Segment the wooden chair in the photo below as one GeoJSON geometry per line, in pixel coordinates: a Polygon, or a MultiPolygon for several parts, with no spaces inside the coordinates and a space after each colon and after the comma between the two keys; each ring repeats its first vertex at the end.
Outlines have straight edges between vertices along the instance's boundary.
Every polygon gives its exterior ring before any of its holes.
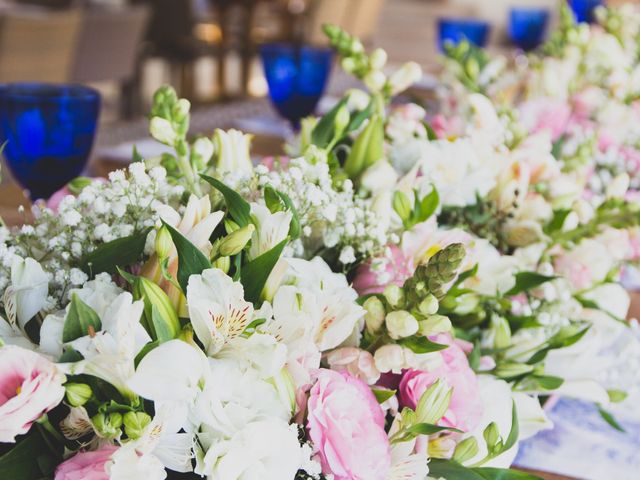
{"type": "Polygon", "coordinates": [[[55,82],[64,82],[69,81],[82,14],[77,10],[49,11],[9,11],[0,18],[0,82],[34,81],[55,82]]]}
{"type": "Polygon", "coordinates": [[[138,96],[139,63],[144,35],[151,11],[145,4],[121,8],[90,8],[85,10],[78,40],[71,76],[71,80],[79,83],[116,82],[121,85],[122,116],[129,117],[137,110],[134,104],[138,96]]]}

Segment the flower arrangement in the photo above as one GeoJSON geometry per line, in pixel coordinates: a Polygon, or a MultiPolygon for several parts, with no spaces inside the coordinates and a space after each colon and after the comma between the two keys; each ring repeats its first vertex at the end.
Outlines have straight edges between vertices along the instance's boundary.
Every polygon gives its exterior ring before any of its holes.
{"type": "MultiPolygon", "coordinates": [[[[588,179],[599,170],[598,155],[585,150],[577,163],[566,145],[576,141],[571,127],[552,137],[548,125],[526,124],[521,102],[508,103],[487,56],[464,45],[449,53],[458,96],[440,115],[430,119],[419,105],[391,103],[421,75],[412,62],[386,77],[384,51],[366,52],[358,40],[330,25],[325,30],[346,71],[361,79],[367,90],[349,91],[325,117],[305,119],[298,142],[288,146],[289,157],[266,159],[254,167],[249,155],[250,136],[231,130],[191,140],[188,136],[189,103],[167,86],[156,92],[150,120],[150,135],[174,149],[174,153],[147,159],[134,155],[134,164],[104,180],[76,179],[55,202],[33,206],[34,224],[0,230],[0,477],[22,480],[49,478],[57,480],[150,478],[371,480],[488,478],[533,479],[531,475],[509,470],[520,441],[552,426],[541,405],[545,396],[566,395],[595,401],[615,427],[610,404],[630,405],[640,396],[640,379],[627,362],[640,362],[640,342],[625,319],[630,299],[619,283],[619,269],[636,260],[640,207],[623,178],[598,189],[588,179]]],[[[539,62],[560,58],[578,30],[591,35],[614,35],[563,24],[539,62]]],[[[609,86],[599,65],[578,78],[590,89],[609,86]]],[[[614,36],[624,52],[635,35],[627,24],[614,36]]],[[[616,10],[602,15],[612,24],[616,10]]],[[[596,132],[605,123],[592,119],[596,132]]]]}

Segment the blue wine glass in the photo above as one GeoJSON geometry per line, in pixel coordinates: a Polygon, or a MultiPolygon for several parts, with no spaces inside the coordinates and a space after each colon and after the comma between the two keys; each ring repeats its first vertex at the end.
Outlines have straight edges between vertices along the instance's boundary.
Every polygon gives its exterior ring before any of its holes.
{"type": "Polygon", "coordinates": [[[31,199],[47,198],[71,180],[81,174],[87,163],[94,139],[100,107],[100,95],[95,89],[77,85],[60,85],[37,83],[17,83],[5,85],[0,88],[0,141],[6,142],[3,153],[14,178],[27,190],[31,199]]]}
{"type": "Polygon", "coordinates": [[[569,3],[576,17],[577,22],[592,23],[595,21],[595,17],[594,12],[597,7],[605,4],[605,0],[569,0],[569,3]]]}
{"type": "Polygon", "coordinates": [[[490,31],[490,26],[488,22],[481,20],[466,18],[442,18],[438,20],[438,43],[440,51],[445,51],[445,44],[449,43],[455,45],[464,40],[465,40],[479,47],[485,47],[487,43],[490,31]]]}
{"type": "Polygon", "coordinates": [[[509,34],[511,39],[517,46],[526,51],[533,50],[541,44],[544,36],[549,18],[549,11],[543,8],[527,7],[515,7],[510,10],[509,34]]]}
{"type": "Polygon", "coordinates": [[[333,51],[327,48],[320,48],[309,46],[300,46],[284,44],[266,44],[261,47],[260,51],[271,100],[278,113],[290,122],[295,131],[299,128],[301,119],[313,113],[324,92],[331,69],[333,57],[333,51]]]}

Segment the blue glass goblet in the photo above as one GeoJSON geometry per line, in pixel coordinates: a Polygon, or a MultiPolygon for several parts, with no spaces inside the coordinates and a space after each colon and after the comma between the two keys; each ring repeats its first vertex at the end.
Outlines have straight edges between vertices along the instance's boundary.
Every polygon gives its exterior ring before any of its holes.
{"type": "Polygon", "coordinates": [[[490,31],[490,26],[488,22],[476,19],[462,18],[442,18],[438,20],[438,43],[440,51],[444,51],[446,43],[450,43],[455,45],[464,40],[465,40],[479,47],[485,47],[487,43],[490,31]]]}
{"type": "Polygon", "coordinates": [[[517,46],[526,51],[533,50],[541,44],[544,36],[549,17],[549,11],[543,8],[527,7],[516,7],[511,9],[510,13],[509,34],[511,39],[517,46]]]}
{"type": "Polygon", "coordinates": [[[331,69],[333,57],[331,49],[281,44],[268,44],[262,46],[260,51],[271,100],[278,113],[290,122],[294,130],[298,129],[302,118],[312,114],[324,92],[331,69]]]}
{"type": "Polygon", "coordinates": [[[605,0],[569,0],[569,3],[576,17],[577,22],[593,23],[595,19],[594,12],[597,7],[605,4],[605,0]]]}
{"type": "Polygon", "coordinates": [[[39,83],[17,83],[3,86],[0,90],[0,141],[6,142],[3,154],[14,177],[29,193],[30,199],[47,198],[82,172],[87,163],[94,139],[100,107],[100,94],[95,90],[84,86],[43,84],[39,83]]]}

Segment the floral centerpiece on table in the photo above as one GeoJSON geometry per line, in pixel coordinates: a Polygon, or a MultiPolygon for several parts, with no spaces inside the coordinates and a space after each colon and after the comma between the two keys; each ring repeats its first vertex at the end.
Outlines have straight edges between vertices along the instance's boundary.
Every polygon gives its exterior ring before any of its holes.
{"type": "Polygon", "coordinates": [[[522,172],[546,145],[518,149],[487,97],[475,97],[476,113],[463,135],[439,141],[418,106],[390,107],[391,100],[420,76],[419,66],[409,63],[388,77],[382,72],[387,57],[381,49],[367,54],[358,40],[332,26],[325,31],[341,56],[343,68],[363,81],[367,91],[349,91],[325,117],[305,120],[299,141],[289,147],[290,157],[267,159],[254,168],[249,156],[249,137],[237,131],[216,131],[212,137],[188,138],[189,104],[167,86],[156,93],[149,123],[152,136],[176,150],[159,158],[135,160],[128,169],[112,173],[107,181],[76,179],[58,205],[35,205],[33,224],[1,231],[0,408],[0,476],[17,479],[148,478],[387,480],[439,478],[534,478],[509,469],[521,440],[551,426],[537,396],[588,391],[603,407],[626,396],[605,378],[609,365],[596,372],[583,364],[619,335],[633,346],[621,323],[612,323],[624,305],[600,303],[621,294],[612,274],[626,256],[603,260],[585,288],[574,289],[569,276],[585,261],[572,247],[584,239],[607,246],[609,231],[636,224],[638,205],[621,200],[619,191],[609,192],[606,215],[619,215],[611,226],[596,214],[590,223],[563,228],[571,212],[552,215],[555,220],[521,211],[532,189],[544,203],[551,201],[522,172]]]}

